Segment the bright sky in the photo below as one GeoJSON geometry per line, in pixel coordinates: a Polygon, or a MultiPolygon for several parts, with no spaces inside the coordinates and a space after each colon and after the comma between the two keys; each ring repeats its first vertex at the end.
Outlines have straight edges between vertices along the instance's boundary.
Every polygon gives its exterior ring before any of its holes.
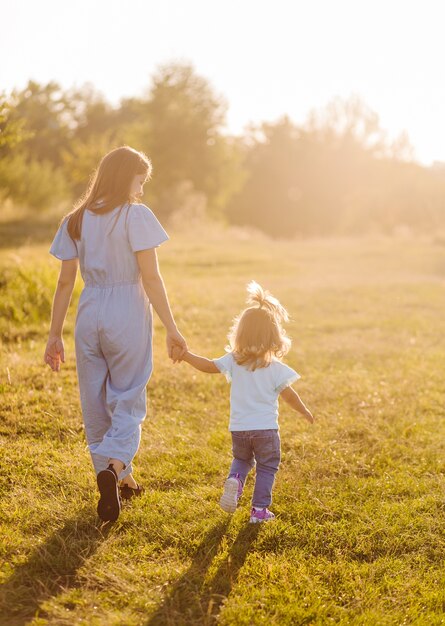
{"type": "Polygon", "coordinates": [[[286,112],[296,123],[303,122],[312,108],[324,107],[333,97],[357,94],[380,116],[381,125],[393,138],[406,129],[415,150],[416,158],[427,165],[436,160],[445,161],[445,85],[443,64],[445,59],[445,1],[435,0],[157,0],[0,0],[2,24],[0,42],[0,91],[23,87],[30,78],[44,83],[54,79],[67,88],[90,82],[115,105],[122,96],[143,95],[150,83],[150,77],[160,63],[175,60],[189,61],[229,103],[228,130],[240,133],[248,122],[273,121],[286,112]]]}

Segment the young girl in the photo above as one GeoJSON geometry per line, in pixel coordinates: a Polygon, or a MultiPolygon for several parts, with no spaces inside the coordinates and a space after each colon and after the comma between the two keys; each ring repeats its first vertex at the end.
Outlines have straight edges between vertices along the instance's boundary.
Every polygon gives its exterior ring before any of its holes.
{"type": "Polygon", "coordinates": [[[253,281],[248,286],[248,307],[235,319],[229,337],[231,351],[221,358],[210,360],[187,351],[182,357],[178,354],[178,360],[184,360],[200,371],[208,373],[224,373],[231,383],[231,402],[230,429],[232,437],[233,460],[220,502],[222,509],[227,512],[234,512],[248,473],[256,463],[256,476],[249,522],[256,523],[271,520],[276,516],[268,509],[272,501],[272,490],[275,477],[280,461],[280,439],[278,429],[278,396],[282,397],[290,406],[300,413],[310,422],[314,423],[314,417],[291,386],[300,376],[280,360],[288,351],[291,343],[282,327],[282,322],[288,320],[287,312],[275,298],[253,281]]]}
{"type": "Polygon", "coordinates": [[[140,442],[141,424],[146,414],[146,387],[152,371],[152,304],[167,331],[167,346],[170,357],[174,346],[179,356],[186,350],[186,342],[177,329],[157,262],[156,248],[169,238],[151,210],[137,201],[143,196],[143,187],[151,174],[151,163],[144,154],[125,146],[111,151],[102,159],[86,193],[72,212],[64,218],[49,252],[62,262],[53,304],[51,324],[44,360],[56,372],[65,360],[62,332],[77,273],[78,262],[85,285],[79,301],[75,330],[76,359],[81,402],[86,436],[96,474],[100,497],[97,510],[102,521],[115,521],[119,516],[121,498],[127,499],[141,494],[142,489],[132,477],[132,462],[140,442]]]}

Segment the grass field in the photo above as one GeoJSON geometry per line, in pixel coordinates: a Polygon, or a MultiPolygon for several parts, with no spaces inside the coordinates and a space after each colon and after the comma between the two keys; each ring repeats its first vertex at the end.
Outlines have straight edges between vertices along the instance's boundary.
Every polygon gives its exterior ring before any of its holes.
{"type": "Polygon", "coordinates": [[[288,328],[294,343],[286,361],[303,376],[296,387],[319,420],[312,427],[284,405],[280,417],[283,459],[274,494],[275,523],[251,526],[247,523],[252,476],[238,510],[231,518],[218,508],[219,493],[231,458],[228,430],[229,388],[223,377],[200,374],[184,364],[172,366],[165,355],[163,330],[156,321],[155,368],[149,387],[149,410],[136,463],[137,477],[146,487],[146,495],[125,510],[111,529],[98,526],[95,483],[83,436],[75,372],[72,335],[75,301],[66,324],[67,363],[58,376],[41,364],[58,264],[46,255],[46,243],[10,248],[4,237],[0,254],[0,329],[3,337],[0,366],[1,508],[0,512],[1,626],[85,625],[92,626],[268,625],[353,624],[362,625],[445,624],[445,381],[445,246],[427,241],[353,240],[286,242],[209,233],[195,236],[175,235],[160,251],[160,261],[177,320],[192,349],[213,358],[222,355],[232,317],[243,307],[247,280],[256,279],[281,299],[293,316],[288,328]]]}

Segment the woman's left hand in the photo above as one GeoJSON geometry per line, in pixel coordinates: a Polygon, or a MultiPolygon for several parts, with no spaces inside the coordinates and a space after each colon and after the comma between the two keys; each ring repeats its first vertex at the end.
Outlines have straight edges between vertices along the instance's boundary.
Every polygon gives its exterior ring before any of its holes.
{"type": "Polygon", "coordinates": [[[168,355],[173,361],[175,363],[181,360],[187,350],[187,344],[185,339],[178,330],[172,330],[167,333],[167,337],[166,339],[168,355]],[[176,349],[173,348],[180,348],[180,352],[176,349]]]}
{"type": "Polygon", "coordinates": [[[64,345],[63,341],[61,337],[50,337],[48,340],[44,356],[44,362],[50,366],[53,371],[60,371],[61,363],[65,363],[64,345]]]}

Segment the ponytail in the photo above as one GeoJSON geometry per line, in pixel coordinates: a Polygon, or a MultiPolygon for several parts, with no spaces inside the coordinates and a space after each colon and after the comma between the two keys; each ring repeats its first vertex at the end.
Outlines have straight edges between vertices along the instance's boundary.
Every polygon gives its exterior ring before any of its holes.
{"type": "Polygon", "coordinates": [[[234,320],[228,336],[230,348],[237,363],[252,370],[268,366],[274,357],[280,359],[290,350],[291,342],[282,326],[283,322],[288,321],[289,317],[287,311],[276,298],[254,281],[251,281],[247,286],[247,301],[248,307],[238,316],[234,320]]]}
{"type": "Polygon", "coordinates": [[[265,290],[255,281],[250,281],[247,286],[247,294],[248,292],[247,304],[253,307],[256,305],[261,309],[265,309],[276,318],[279,323],[287,322],[289,318],[286,310],[280,303],[269,291],[265,290]]]}

